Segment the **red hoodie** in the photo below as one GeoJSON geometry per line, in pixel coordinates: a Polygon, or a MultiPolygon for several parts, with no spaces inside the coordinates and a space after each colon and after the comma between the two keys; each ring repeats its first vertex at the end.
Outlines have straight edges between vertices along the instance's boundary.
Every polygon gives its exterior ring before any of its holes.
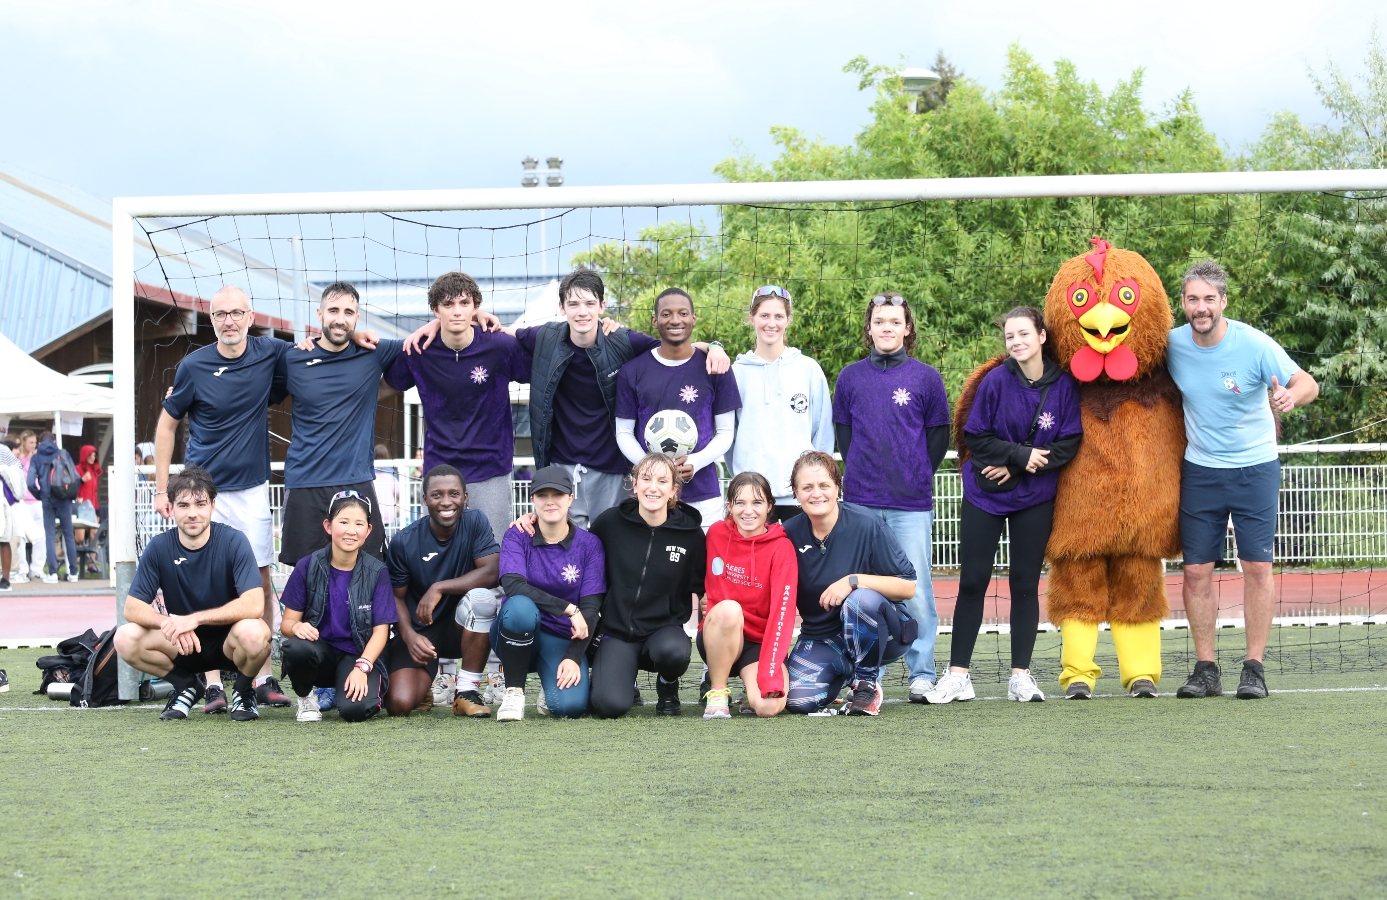
{"type": "Polygon", "coordinates": [[[794,547],[779,523],[770,525],[766,533],[746,539],[726,519],[711,525],[706,540],[708,566],[705,582],[709,612],[721,600],[735,600],[743,607],[745,639],[761,644],[757,680],[762,696],[785,693],[784,661],[790,649],[795,621],[798,568],[794,547]]]}
{"type": "Polygon", "coordinates": [[[86,459],[97,450],[93,445],[83,445],[76,463],[76,470],[79,476],[91,475],[90,479],[82,482],[79,488],[78,501],[84,500],[90,502],[94,508],[98,508],[98,481],[104,472],[99,463],[87,466],[86,459]]]}

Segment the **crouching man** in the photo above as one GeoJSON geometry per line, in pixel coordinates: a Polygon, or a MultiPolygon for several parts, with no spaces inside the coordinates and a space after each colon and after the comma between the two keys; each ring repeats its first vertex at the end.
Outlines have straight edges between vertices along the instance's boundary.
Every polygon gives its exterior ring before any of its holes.
{"type": "Polygon", "coordinates": [[[204,671],[234,669],[236,673],[229,718],[238,722],[259,718],[252,680],[270,653],[270,630],[262,618],[264,599],[260,572],[249,541],[240,530],[212,520],[217,490],[210,476],[200,467],[190,466],[168,480],[167,492],[176,527],[153,538],[145,548],[124,606],[125,624],[116,632],[115,645],[119,656],[134,668],[169,681],[175,689],[159,719],[184,719],[205,692],[204,671]],[[163,593],[162,613],[155,605],[156,595],[163,593]]]}

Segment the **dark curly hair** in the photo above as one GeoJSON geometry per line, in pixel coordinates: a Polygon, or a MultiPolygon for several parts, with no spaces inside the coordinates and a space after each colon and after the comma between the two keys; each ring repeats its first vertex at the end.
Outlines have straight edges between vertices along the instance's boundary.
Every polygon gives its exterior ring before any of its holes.
{"type": "Polygon", "coordinates": [[[439,276],[431,285],[428,292],[429,307],[434,310],[445,300],[460,297],[470,298],[478,308],[482,303],[482,293],[476,281],[469,275],[460,271],[455,271],[439,276]]]}
{"type": "MultiPolygon", "coordinates": [[[[908,331],[904,338],[904,348],[907,354],[913,356],[917,341],[916,325],[914,316],[908,301],[900,294],[894,291],[883,291],[868,300],[864,316],[863,342],[868,351],[872,350],[874,346],[871,336],[871,326],[873,311],[878,308],[872,301],[877,296],[883,296],[887,298],[901,298],[900,307],[903,311],[908,331]]],[[[885,306],[892,306],[888,302],[885,306]]]]}

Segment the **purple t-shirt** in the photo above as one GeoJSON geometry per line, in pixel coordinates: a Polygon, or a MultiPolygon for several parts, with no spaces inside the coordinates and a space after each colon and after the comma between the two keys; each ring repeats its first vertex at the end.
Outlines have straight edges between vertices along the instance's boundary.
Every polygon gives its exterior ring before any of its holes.
{"type": "MultiPolygon", "coordinates": [[[[965,433],[977,434],[990,431],[1003,441],[1018,443],[1027,440],[1033,419],[1037,423],[1033,446],[1042,448],[1055,440],[1082,434],[1081,414],[1076,380],[1066,372],[1051,386],[1038,419],[1035,414],[1043,388],[1026,385],[1004,364],[993,369],[980,382],[964,428],[965,433]]],[[[986,492],[977,487],[972,460],[965,464],[962,474],[964,497],[977,508],[994,515],[1002,516],[1052,500],[1057,492],[1059,469],[1041,469],[1037,474],[1023,474],[1018,485],[1012,491],[997,493],[986,492]]]]}
{"type": "Polygon", "coordinates": [[[943,379],[935,368],[908,356],[902,365],[887,369],[877,368],[869,357],[844,367],[838,376],[833,401],[833,422],[852,427],[852,441],[845,461],[844,500],[864,506],[914,511],[933,510],[932,474],[925,429],[949,424],[950,414],[943,379]]]}
{"type": "Polygon", "coordinates": [[[438,338],[420,354],[399,353],[386,376],[387,382],[400,392],[417,385],[425,416],[424,472],[441,463],[458,467],[469,483],[509,474],[513,468],[514,442],[509,382],[530,382],[530,361],[516,339],[502,332],[484,332],[474,324],[474,339],[465,350],[453,351],[438,338]]]}
{"type": "MultiPolygon", "coordinates": [[[[603,546],[599,539],[584,529],[573,526],[571,541],[548,545],[538,533],[532,537],[515,528],[508,529],[502,542],[499,563],[499,576],[519,575],[532,585],[570,604],[577,605],[580,598],[606,592],[603,546]]],[[[540,627],[554,635],[568,639],[572,633],[569,618],[541,612],[540,627]]]]}
{"type": "MultiPolygon", "coordinates": [[[[625,474],[631,466],[616,443],[612,419],[602,395],[595,368],[585,348],[576,347],[566,333],[564,339],[572,356],[558,383],[553,400],[550,453],[551,462],[571,465],[579,464],[598,472],[625,474]]],[[[660,340],[633,330],[628,333],[634,356],[638,356],[660,345],[660,340]]],[[[533,355],[541,327],[518,329],[516,338],[527,353],[533,355]]]]}
{"type": "MultiPolygon", "coordinates": [[[[350,654],[358,653],[351,632],[348,590],[352,572],[329,567],[329,595],[322,619],[318,625],[319,639],[335,649],[350,654]]],[[[393,624],[399,620],[388,570],[382,569],[375,587],[372,600],[372,625],[393,624]]],[[[281,595],[285,608],[302,612],[306,606],[306,587],[307,569],[312,559],[311,555],[303,558],[295,566],[281,595]]]]}
{"type": "MultiPolygon", "coordinates": [[[[682,409],[692,417],[698,432],[695,451],[701,450],[711,442],[715,432],[714,420],[717,415],[741,409],[741,401],[735,377],[731,372],[715,375],[707,374],[705,352],[695,349],[691,358],[676,366],[669,366],[654,357],[654,350],[634,358],[621,367],[617,381],[616,418],[635,419],[635,436],[643,446],[646,422],[657,412],[668,409],[682,409]]],[[[683,489],[681,499],[689,504],[709,499],[720,495],[717,468],[711,464],[698,471],[683,489]]]]}

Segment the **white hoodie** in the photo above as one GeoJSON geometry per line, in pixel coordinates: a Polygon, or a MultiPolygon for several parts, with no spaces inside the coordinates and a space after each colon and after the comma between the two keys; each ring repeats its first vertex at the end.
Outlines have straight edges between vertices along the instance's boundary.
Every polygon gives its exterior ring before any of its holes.
{"type": "Polygon", "coordinates": [[[732,367],[742,401],[734,442],[728,458],[732,474],[756,470],[770,481],[777,505],[794,505],[790,479],[793,464],[801,453],[813,449],[832,453],[835,445],[831,396],[826,378],[818,363],[795,348],[787,348],[775,362],[768,362],[752,353],[740,354],[732,367]]]}

